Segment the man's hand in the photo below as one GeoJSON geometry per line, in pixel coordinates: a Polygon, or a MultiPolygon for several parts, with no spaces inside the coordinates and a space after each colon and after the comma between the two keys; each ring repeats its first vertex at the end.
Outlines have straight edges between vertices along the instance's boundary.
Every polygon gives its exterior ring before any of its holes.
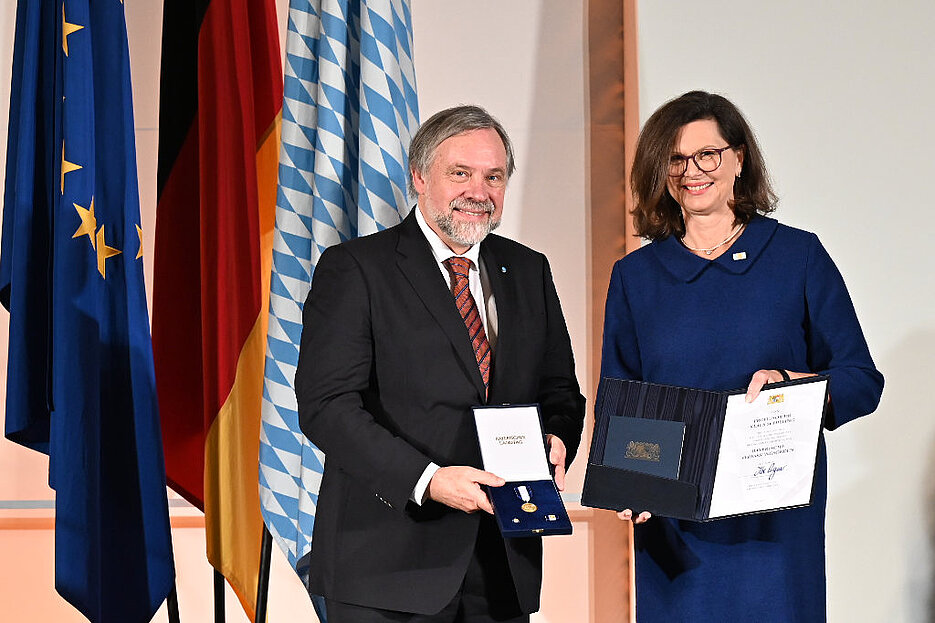
{"type": "Polygon", "coordinates": [[[565,479],[565,470],[566,448],[561,438],[553,434],[546,435],[546,441],[549,448],[549,462],[555,466],[554,475],[554,480],[559,491],[564,491],[565,479]]]}
{"type": "Polygon", "coordinates": [[[488,498],[479,485],[498,487],[505,484],[505,480],[492,473],[465,466],[451,466],[438,469],[433,476],[428,485],[428,492],[431,499],[455,509],[470,513],[481,510],[493,515],[493,509],[488,498]]]}

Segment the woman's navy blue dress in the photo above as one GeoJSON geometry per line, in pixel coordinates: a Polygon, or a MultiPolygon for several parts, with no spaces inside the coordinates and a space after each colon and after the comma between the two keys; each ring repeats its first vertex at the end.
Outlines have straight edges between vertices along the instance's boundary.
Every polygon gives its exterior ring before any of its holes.
{"type": "MultiPolygon", "coordinates": [[[[757,216],[728,250],[713,261],[694,256],[672,236],[637,250],[615,264],[607,297],[601,376],[718,390],[743,388],[757,369],[781,369],[829,374],[831,403],[825,427],[830,430],[875,410],[883,388],[883,377],[875,368],[842,277],[815,234],[778,224],[774,219],[757,216]]],[[[821,438],[812,505],[808,507],[701,523],[657,518],[635,528],[637,620],[641,623],[696,621],[819,622],[826,618],[825,585],[824,515],[827,488],[825,447],[821,438]]]]}

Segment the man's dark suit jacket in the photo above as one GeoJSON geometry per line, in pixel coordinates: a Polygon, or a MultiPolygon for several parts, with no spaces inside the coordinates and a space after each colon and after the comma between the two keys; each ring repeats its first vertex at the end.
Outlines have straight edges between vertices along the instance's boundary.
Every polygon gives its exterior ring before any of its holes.
{"type": "MultiPolygon", "coordinates": [[[[459,589],[473,552],[481,513],[468,514],[429,500],[421,507],[410,501],[414,486],[431,460],[441,466],[482,466],[471,407],[479,404],[540,403],[546,432],[560,436],[566,446],[570,463],[580,442],[585,402],[578,389],[568,333],[545,255],[494,234],[485,238],[480,250],[496,303],[498,327],[488,402],[468,334],[447,283],[412,212],[399,226],[330,248],[320,257],[304,309],[302,343],[295,381],[301,429],[327,456],[317,509],[310,563],[310,591],[338,601],[382,609],[431,614],[447,605],[459,589]]],[[[541,581],[541,539],[533,538],[506,539],[507,556],[523,612],[537,611],[541,581]]]]}

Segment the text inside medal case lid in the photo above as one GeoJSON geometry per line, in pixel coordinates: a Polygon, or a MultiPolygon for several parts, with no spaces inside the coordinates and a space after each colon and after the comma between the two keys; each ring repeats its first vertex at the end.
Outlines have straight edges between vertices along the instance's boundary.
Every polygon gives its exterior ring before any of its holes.
{"type": "Polygon", "coordinates": [[[532,405],[510,407],[474,407],[474,414],[485,470],[493,473],[510,482],[525,481],[550,480],[551,476],[543,442],[543,434],[537,407],[532,405]]]}

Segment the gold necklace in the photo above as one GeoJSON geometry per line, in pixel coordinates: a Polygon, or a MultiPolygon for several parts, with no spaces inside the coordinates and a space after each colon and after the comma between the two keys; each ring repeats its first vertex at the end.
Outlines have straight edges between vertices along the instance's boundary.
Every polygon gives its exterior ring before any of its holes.
{"type": "Polygon", "coordinates": [[[732,231],[730,235],[721,242],[709,248],[698,248],[692,247],[685,243],[685,235],[680,239],[683,245],[688,249],[694,252],[704,253],[704,254],[709,256],[717,249],[731,241],[743,228],[745,224],[740,224],[732,231]]]}

